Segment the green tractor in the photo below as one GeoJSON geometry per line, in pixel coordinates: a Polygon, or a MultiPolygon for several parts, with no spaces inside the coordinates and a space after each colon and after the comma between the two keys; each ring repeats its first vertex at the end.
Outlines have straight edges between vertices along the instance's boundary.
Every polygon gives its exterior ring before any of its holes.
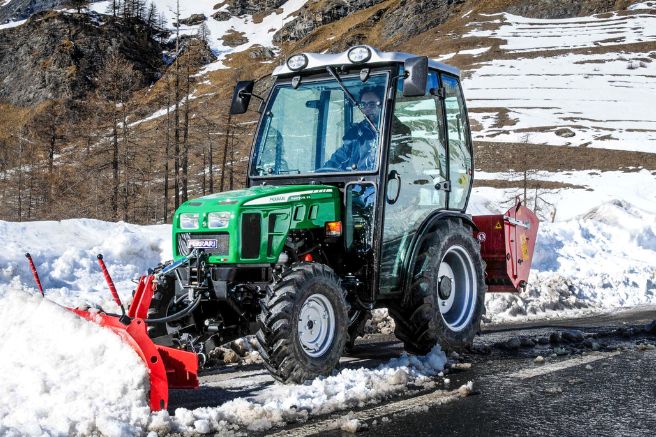
{"type": "MultiPolygon", "coordinates": [[[[412,353],[427,353],[437,344],[448,350],[469,347],[480,326],[487,286],[513,291],[524,285],[531,256],[523,256],[513,278],[498,272],[487,276],[480,245],[486,236],[465,212],[473,183],[472,142],[458,68],[403,53],[382,52],[368,46],[357,46],[338,54],[297,53],[273,71],[275,82],[266,99],[253,94],[254,81],[237,82],[230,110],[232,115],[245,113],[253,96],[260,100],[260,117],[249,162],[247,188],[215,194],[188,201],[175,212],[173,223],[174,261],[156,269],[152,295],[147,304],[148,335],[157,343],[206,355],[217,346],[246,335],[255,334],[263,362],[274,377],[282,382],[300,382],[331,373],[348,347],[352,347],[374,307],[388,308],[396,323],[396,335],[412,353]]],[[[505,249],[490,252],[489,260],[501,271],[525,249],[523,245],[508,257],[505,249]]],[[[499,216],[502,235],[508,228],[529,229],[529,221],[522,221],[518,206],[513,217],[499,216]]],[[[521,241],[532,254],[534,234],[521,241]]]]}

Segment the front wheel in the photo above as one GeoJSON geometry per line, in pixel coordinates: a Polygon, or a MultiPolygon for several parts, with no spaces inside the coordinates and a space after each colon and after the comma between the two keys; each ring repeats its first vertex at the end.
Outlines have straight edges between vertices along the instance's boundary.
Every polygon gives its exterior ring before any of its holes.
{"type": "Polygon", "coordinates": [[[483,313],[486,288],[484,277],[485,266],[480,254],[479,243],[473,238],[471,229],[454,220],[445,220],[430,234],[422,242],[417,255],[413,278],[406,305],[396,311],[396,336],[404,342],[406,348],[412,352],[427,353],[436,343],[448,350],[460,350],[469,347],[479,329],[483,313]]]}
{"type": "Polygon", "coordinates": [[[324,265],[315,263],[300,263],[292,266],[278,282],[268,287],[267,295],[261,302],[262,311],[258,317],[258,331],[256,335],[261,355],[265,365],[275,379],[287,383],[301,383],[321,375],[329,375],[338,364],[343,353],[348,334],[349,319],[348,314],[349,306],[339,279],[332,269],[324,265]]]}

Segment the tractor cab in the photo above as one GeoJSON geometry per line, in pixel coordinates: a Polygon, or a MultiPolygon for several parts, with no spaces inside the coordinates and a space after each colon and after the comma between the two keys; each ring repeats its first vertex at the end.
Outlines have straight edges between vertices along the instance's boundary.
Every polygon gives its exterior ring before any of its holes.
{"type": "MultiPolygon", "coordinates": [[[[339,54],[299,54],[291,57],[274,71],[275,83],[260,107],[261,115],[250,161],[248,180],[249,186],[270,185],[327,185],[339,188],[343,237],[339,242],[343,247],[328,247],[327,256],[333,256],[337,273],[360,284],[360,299],[369,302],[402,292],[401,280],[413,236],[427,217],[439,210],[464,213],[471,188],[473,172],[472,149],[465,105],[461,90],[459,70],[448,65],[403,53],[386,53],[367,46],[358,46],[339,54]]],[[[231,107],[232,114],[245,112],[252,94],[253,82],[238,82],[231,107]]]]}

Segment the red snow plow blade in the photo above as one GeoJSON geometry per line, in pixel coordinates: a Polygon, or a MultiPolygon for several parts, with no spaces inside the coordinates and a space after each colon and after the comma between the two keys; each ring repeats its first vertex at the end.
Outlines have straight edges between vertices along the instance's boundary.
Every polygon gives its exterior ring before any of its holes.
{"type": "MultiPolygon", "coordinates": [[[[135,297],[127,315],[101,255],[98,255],[98,262],[100,266],[114,300],[123,312],[122,316],[110,314],[99,311],[89,311],[77,308],[66,308],[81,317],[111,330],[116,334],[137,353],[148,369],[150,386],[150,407],[153,412],[168,408],[168,392],[169,388],[186,389],[197,388],[199,384],[197,376],[198,368],[198,357],[195,353],[155,344],[147,333],[147,321],[145,320],[153,293],[154,276],[150,275],[142,277],[134,294],[135,297]]],[[[30,254],[26,253],[29,264],[40,292],[45,296],[36,268],[30,254]]]]}
{"type": "Polygon", "coordinates": [[[510,208],[504,215],[490,215],[474,216],[473,220],[478,229],[475,235],[481,243],[481,254],[486,264],[486,283],[488,287],[488,292],[517,292],[527,284],[533,256],[539,221],[536,215],[529,209],[519,203],[514,207],[510,208]]]}
{"type": "Polygon", "coordinates": [[[68,308],[73,312],[86,319],[99,325],[110,329],[115,333],[137,353],[148,368],[150,380],[150,407],[152,411],[166,409],[168,405],[168,388],[180,388],[189,389],[198,387],[197,371],[198,367],[198,359],[195,353],[180,350],[155,344],[148,335],[146,329],[146,324],[143,319],[132,319],[127,326],[117,316],[100,313],[91,313],[80,309],[68,308]]]}

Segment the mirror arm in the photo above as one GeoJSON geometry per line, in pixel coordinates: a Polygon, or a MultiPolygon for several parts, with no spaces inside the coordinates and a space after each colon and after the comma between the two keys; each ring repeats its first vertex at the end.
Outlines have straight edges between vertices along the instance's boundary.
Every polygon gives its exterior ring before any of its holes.
{"type": "Polygon", "coordinates": [[[261,97],[253,93],[249,93],[242,90],[242,91],[239,92],[239,97],[248,96],[254,97],[259,100],[262,101],[264,101],[265,100],[261,97]]]}

